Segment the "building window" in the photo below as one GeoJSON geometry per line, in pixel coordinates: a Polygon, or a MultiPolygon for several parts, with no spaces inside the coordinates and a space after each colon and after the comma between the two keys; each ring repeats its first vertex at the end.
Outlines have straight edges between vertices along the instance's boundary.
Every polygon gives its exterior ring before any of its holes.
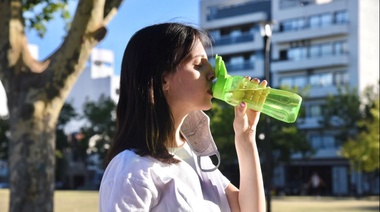
{"type": "Polygon", "coordinates": [[[287,54],[288,50],[286,49],[282,49],[284,50],[280,50],[279,53],[279,60],[284,61],[284,60],[288,60],[288,52],[287,54]]]}
{"type": "Polygon", "coordinates": [[[241,3],[237,3],[230,5],[212,6],[207,8],[208,12],[207,16],[206,17],[208,21],[209,21],[226,18],[231,17],[239,16],[247,14],[252,14],[257,12],[268,11],[270,10],[270,2],[268,1],[249,1],[247,2],[241,3]]]}
{"type": "Polygon", "coordinates": [[[319,45],[314,45],[310,46],[309,52],[310,58],[316,58],[321,56],[321,50],[319,45]]]}
{"type": "Polygon", "coordinates": [[[295,77],[294,80],[294,86],[292,87],[301,87],[301,88],[306,86],[307,82],[306,77],[302,76],[297,76],[299,77],[295,77]]]}
{"type": "Polygon", "coordinates": [[[244,55],[237,55],[230,57],[225,57],[226,67],[231,73],[237,71],[249,71],[254,69],[255,60],[254,62],[255,55],[253,54],[248,54],[244,55]]]}
{"type": "Polygon", "coordinates": [[[320,105],[311,105],[310,108],[310,117],[321,117],[322,115],[322,107],[324,106],[320,105]]]}
{"type": "Polygon", "coordinates": [[[279,8],[281,9],[285,9],[295,7],[303,7],[308,5],[315,4],[315,0],[299,0],[295,1],[289,0],[280,0],[279,8]]]}
{"type": "Polygon", "coordinates": [[[332,47],[331,43],[323,43],[325,44],[321,44],[321,55],[323,56],[327,56],[332,55],[333,51],[333,47],[332,47]]]}
{"type": "Polygon", "coordinates": [[[287,59],[298,61],[296,60],[301,60],[307,58],[307,47],[303,46],[304,47],[297,47],[289,49],[287,57],[289,58],[287,59]]]}
{"type": "Polygon", "coordinates": [[[334,14],[335,18],[334,16],[335,22],[337,24],[343,24],[348,23],[348,14],[346,10],[342,10],[344,11],[339,11],[334,14]]]}
{"type": "Polygon", "coordinates": [[[301,46],[293,47],[292,48],[280,50],[280,60],[292,60],[296,61],[301,60],[308,58],[313,58],[324,57],[334,55],[347,55],[348,53],[348,46],[346,41],[336,41],[332,43],[325,43],[310,45],[301,44],[305,46],[301,46]]]}
{"type": "Polygon", "coordinates": [[[279,30],[284,31],[294,31],[301,30],[307,28],[307,23],[305,19],[303,18],[296,18],[298,19],[294,19],[283,21],[280,25],[281,29],[279,30]]]}
{"type": "Polygon", "coordinates": [[[338,86],[339,85],[344,85],[349,83],[349,77],[347,71],[338,71],[340,72],[335,72],[334,75],[334,84],[338,86]]]}
{"type": "Polygon", "coordinates": [[[307,82],[306,77],[304,76],[291,76],[287,77],[284,77],[280,78],[280,86],[296,87],[301,88],[306,86],[307,82]]]}
{"type": "Polygon", "coordinates": [[[242,56],[234,56],[236,57],[231,57],[230,60],[230,64],[233,65],[240,64],[244,63],[244,57],[242,56]]]}
{"type": "Polygon", "coordinates": [[[336,55],[344,55],[348,53],[348,45],[346,41],[337,41],[332,44],[333,46],[333,53],[336,55]]]}
{"type": "Polygon", "coordinates": [[[333,84],[333,74],[331,73],[321,73],[319,74],[312,74],[310,77],[310,82],[311,86],[318,87],[324,87],[329,86],[333,84]]]}
{"type": "Polygon", "coordinates": [[[320,149],[318,150],[325,149],[335,149],[338,147],[338,143],[333,135],[311,135],[310,140],[311,146],[315,149],[320,149]]]}
{"type": "Polygon", "coordinates": [[[311,146],[315,149],[321,149],[322,139],[320,136],[311,136],[310,140],[311,146]]]}
{"type": "Polygon", "coordinates": [[[313,15],[315,16],[311,16],[309,20],[309,24],[310,28],[318,28],[320,25],[320,19],[319,15],[313,15]]]}
{"type": "Polygon", "coordinates": [[[296,26],[297,30],[301,30],[306,28],[307,26],[306,20],[303,18],[299,18],[301,19],[297,19],[296,22],[296,26]]]}
{"type": "MultiPolygon", "coordinates": [[[[348,83],[349,79],[347,71],[340,71],[336,72],[312,74],[308,78],[304,76],[300,75],[296,76],[291,76],[281,77],[279,83],[280,81],[280,86],[285,86],[302,88],[308,85],[308,81],[309,79],[309,84],[314,87],[323,87],[335,85],[343,85],[348,83]]],[[[313,112],[314,116],[318,115],[320,113],[313,112]]],[[[312,109],[312,111],[315,111],[320,109],[312,109]]]]}
{"type": "Polygon", "coordinates": [[[293,82],[292,84],[292,78],[290,77],[284,77],[280,79],[280,86],[287,86],[292,87],[293,82]]]}
{"type": "Polygon", "coordinates": [[[281,27],[281,31],[286,31],[284,32],[288,31],[292,31],[292,20],[285,20],[287,21],[283,21],[280,26],[281,27]]]}
{"type": "Polygon", "coordinates": [[[219,39],[221,37],[220,32],[219,30],[213,30],[209,31],[210,35],[213,39],[219,39]]]}
{"type": "Polygon", "coordinates": [[[322,14],[320,17],[320,21],[321,27],[324,27],[332,25],[332,15],[329,13],[324,13],[326,14],[322,14]]]}
{"type": "Polygon", "coordinates": [[[223,45],[229,45],[246,42],[250,42],[254,40],[254,27],[251,25],[245,25],[247,26],[243,26],[236,28],[230,29],[232,28],[226,28],[219,30],[214,30],[210,31],[210,36],[214,39],[214,43],[212,43],[216,46],[223,45]]]}
{"type": "Polygon", "coordinates": [[[281,22],[280,25],[280,31],[295,31],[309,28],[312,29],[323,27],[327,27],[332,25],[335,24],[343,24],[348,22],[348,16],[347,11],[338,11],[333,14],[329,13],[319,14],[306,17],[299,18],[286,20],[281,22]]]}

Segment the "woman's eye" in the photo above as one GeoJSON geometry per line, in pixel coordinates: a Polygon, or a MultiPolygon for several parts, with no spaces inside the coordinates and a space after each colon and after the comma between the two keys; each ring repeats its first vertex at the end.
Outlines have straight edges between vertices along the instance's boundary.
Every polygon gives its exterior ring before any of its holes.
{"type": "Polygon", "coordinates": [[[198,69],[202,67],[202,63],[198,64],[195,64],[194,67],[198,69]]]}

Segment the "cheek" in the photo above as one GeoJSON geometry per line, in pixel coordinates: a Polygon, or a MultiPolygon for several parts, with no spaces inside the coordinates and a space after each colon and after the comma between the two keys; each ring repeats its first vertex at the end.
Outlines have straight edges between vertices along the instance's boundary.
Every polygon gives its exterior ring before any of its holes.
{"type": "Polygon", "coordinates": [[[200,80],[198,78],[194,79],[194,77],[189,77],[189,78],[182,80],[183,81],[179,83],[179,86],[183,88],[184,92],[186,92],[195,95],[195,93],[200,93],[204,87],[204,86],[200,80]]]}
{"type": "Polygon", "coordinates": [[[199,86],[188,80],[187,80],[178,81],[178,82],[175,87],[171,87],[173,88],[172,93],[179,101],[193,101],[195,97],[196,98],[200,96],[199,86]]]}

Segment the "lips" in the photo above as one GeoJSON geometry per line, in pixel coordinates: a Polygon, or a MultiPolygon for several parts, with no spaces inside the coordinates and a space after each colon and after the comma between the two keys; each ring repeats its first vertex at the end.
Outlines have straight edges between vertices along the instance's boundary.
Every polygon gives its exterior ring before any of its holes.
{"type": "Polygon", "coordinates": [[[207,93],[211,95],[212,97],[213,95],[213,94],[212,90],[207,90],[207,93]]]}

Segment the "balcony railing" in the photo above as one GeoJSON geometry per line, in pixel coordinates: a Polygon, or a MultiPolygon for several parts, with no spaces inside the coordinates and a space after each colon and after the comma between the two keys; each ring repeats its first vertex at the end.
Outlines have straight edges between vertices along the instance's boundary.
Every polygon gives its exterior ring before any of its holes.
{"type": "Polygon", "coordinates": [[[253,70],[255,66],[253,61],[244,61],[246,62],[238,63],[231,64],[227,63],[226,66],[226,68],[229,72],[230,73],[234,72],[247,70],[251,71],[253,70]]]}
{"type": "MultiPolygon", "coordinates": [[[[314,5],[319,4],[320,1],[318,0],[280,0],[280,4],[279,5],[280,9],[285,9],[297,7],[302,7],[310,5],[314,5]]],[[[335,0],[330,0],[330,2],[334,1],[335,0]]]]}
{"type": "Polygon", "coordinates": [[[224,36],[218,39],[215,39],[214,43],[213,45],[217,46],[224,45],[228,45],[240,43],[246,42],[250,42],[254,40],[254,34],[250,32],[249,33],[245,33],[239,36],[224,36]]]}
{"type": "Polygon", "coordinates": [[[271,5],[270,6],[270,1],[266,0],[267,1],[258,1],[260,2],[255,1],[232,5],[230,6],[222,6],[224,7],[216,6],[208,7],[209,13],[207,16],[207,21],[210,21],[219,19],[226,18],[248,14],[251,14],[257,12],[268,11],[269,13],[270,9],[271,5]]]}

